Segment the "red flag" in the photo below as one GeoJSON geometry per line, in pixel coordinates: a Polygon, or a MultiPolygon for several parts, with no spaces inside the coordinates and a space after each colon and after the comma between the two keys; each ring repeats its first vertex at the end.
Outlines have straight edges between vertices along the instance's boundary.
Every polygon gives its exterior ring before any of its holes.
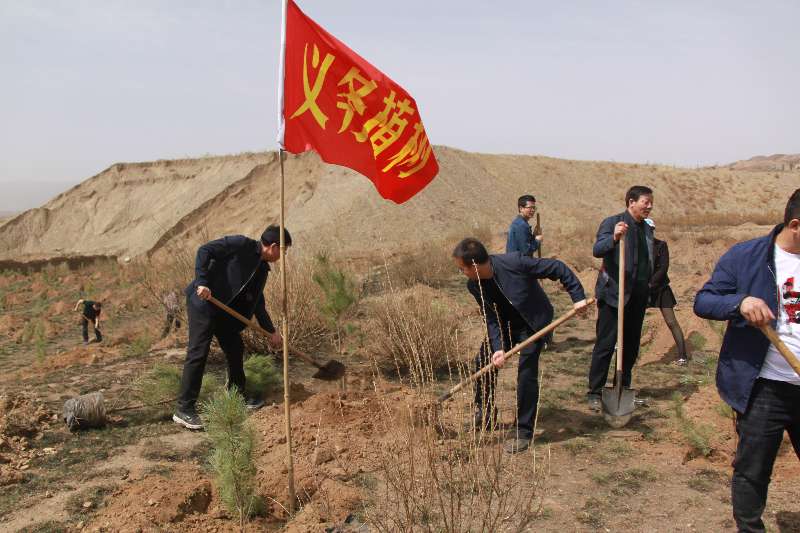
{"type": "Polygon", "coordinates": [[[383,197],[398,203],[404,202],[425,187],[438,174],[438,165],[423,126],[415,100],[400,86],[306,16],[292,0],[287,0],[285,20],[283,51],[281,125],[278,141],[285,150],[296,154],[315,149],[326,162],[348,167],[369,178],[383,197]]]}

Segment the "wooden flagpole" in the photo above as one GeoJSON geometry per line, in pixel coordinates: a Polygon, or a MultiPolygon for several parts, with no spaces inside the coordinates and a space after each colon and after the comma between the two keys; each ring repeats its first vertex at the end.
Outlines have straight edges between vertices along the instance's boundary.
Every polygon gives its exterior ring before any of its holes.
{"type": "Polygon", "coordinates": [[[285,209],[284,194],[285,185],[284,172],[284,151],[280,148],[279,153],[281,174],[280,195],[281,206],[280,211],[280,254],[281,286],[282,296],[281,300],[282,318],[282,344],[285,422],[287,453],[287,473],[288,479],[289,513],[295,513],[295,496],[293,462],[290,398],[290,387],[288,361],[288,334],[289,336],[285,255],[286,249],[284,233],[284,213],[285,209]]]}
{"type": "Polygon", "coordinates": [[[286,250],[285,235],[285,184],[283,138],[284,130],[284,117],[283,102],[286,31],[286,21],[287,1],[283,0],[282,5],[281,36],[278,84],[279,125],[278,142],[280,147],[278,152],[280,165],[280,246],[281,296],[282,325],[281,323],[284,394],[284,405],[287,459],[288,510],[290,515],[294,514],[296,499],[295,495],[292,443],[289,370],[288,365],[288,334],[289,336],[286,272],[285,254],[286,250]]]}

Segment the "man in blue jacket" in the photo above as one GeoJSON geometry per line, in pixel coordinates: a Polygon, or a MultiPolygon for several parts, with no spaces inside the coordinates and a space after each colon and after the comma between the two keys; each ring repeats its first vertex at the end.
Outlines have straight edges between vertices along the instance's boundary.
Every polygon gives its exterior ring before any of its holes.
{"type": "Polygon", "coordinates": [[[524,195],[518,198],[518,215],[512,222],[509,228],[506,247],[506,253],[519,252],[523,255],[532,257],[535,251],[541,246],[542,236],[539,234],[533,235],[529,222],[535,214],[536,210],[536,199],[531,195],[524,195]]]}
{"type": "MultiPolygon", "coordinates": [[[[179,396],[173,421],[189,429],[202,429],[202,423],[195,409],[212,337],[216,338],[226,357],[228,369],[228,388],[236,387],[241,394],[245,395],[245,377],[243,365],[243,344],[240,333],[246,326],[207,300],[213,296],[249,319],[255,314],[258,324],[272,335],[267,339],[274,347],[283,344],[266,310],[263,291],[270,268],[269,264],[280,259],[280,231],[278,226],[270,225],[262,235],[259,242],[241,235],[228,236],[206,243],[199,248],[196,256],[195,279],[186,289],[189,337],[179,396]]],[[[263,405],[263,401],[252,398],[247,400],[248,408],[255,409],[263,405]]],[[[292,241],[288,231],[284,229],[285,243],[288,248],[292,241]]]]}
{"type": "Polygon", "coordinates": [[[800,378],[758,328],[765,325],[775,328],[780,338],[796,357],[800,357],[800,189],[796,189],[786,205],[783,224],[776,226],[768,235],[735,245],[720,258],[710,279],[695,296],[694,312],[701,318],[728,321],[718,360],[716,382],[720,396],[736,413],[736,429],[739,437],[731,486],[733,514],[740,532],[765,532],[761,517],[765,508],[772,469],[786,429],[795,451],[800,459],[800,378]]]}
{"type": "MultiPolygon", "coordinates": [[[[481,308],[487,325],[488,343],[484,342],[475,360],[476,370],[491,362],[498,368],[505,362],[505,351],[525,340],[552,321],[554,310],[538,281],[543,278],[559,280],[568,292],[576,309],[582,312],[587,307],[583,287],[572,271],[563,262],[552,259],[537,259],[522,255],[518,252],[490,256],[482,243],[472,237],[461,241],[453,251],[454,262],[468,279],[467,288],[481,308]]],[[[533,434],[538,398],[538,360],[545,340],[541,339],[520,352],[517,392],[517,437],[507,443],[505,449],[510,453],[522,452],[529,447],[533,434]]],[[[494,392],[498,371],[494,369],[475,383],[476,416],[475,423],[478,428],[491,429],[495,422],[494,392]]]]}
{"type": "Polygon", "coordinates": [[[596,284],[596,297],[598,301],[598,316],[596,326],[596,339],[589,374],[588,400],[590,409],[599,411],[601,407],[601,394],[606,382],[608,371],[617,340],[617,315],[619,292],[619,241],[625,234],[625,275],[624,300],[623,359],[623,387],[630,387],[632,379],[632,370],[638,356],[642,327],[649,297],[649,282],[653,269],[653,230],[644,220],[649,217],[653,204],[653,190],[644,186],[634,186],[627,191],[625,199],[626,210],[619,214],[606,218],[600,225],[593,249],[593,257],[602,258],[603,262],[596,284]]]}

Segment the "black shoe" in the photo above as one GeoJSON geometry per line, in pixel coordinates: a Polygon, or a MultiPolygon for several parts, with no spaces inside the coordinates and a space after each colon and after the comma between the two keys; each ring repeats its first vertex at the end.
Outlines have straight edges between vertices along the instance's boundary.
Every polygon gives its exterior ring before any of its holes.
{"type": "Polygon", "coordinates": [[[519,437],[507,441],[504,445],[504,449],[507,453],[511,453],[511,454],[523,452],[529,448],[531,442],[530,438],[519,437]]]}
{"type": "Polygon", "coordinates": [[[249,410],[254,411],[261,408],[266,404],[263,400],[255,398],[251,398],[246,401],[246,408],[249,410]]]}
{"type": "Polygon", "coordinates": [[[600,412],[602,408],[601,401],[600,397],[596,396],[589,396],[588,401],[588,405],[590,410],[596,412],[600,412]]]}
{"type": "Polygon", "coordinates": [[[203,430],[203,425],[201,420],[196,412],[190,412],[176,411],[173,415],[173,421],[178,424],[192,430],[203,430]]]}

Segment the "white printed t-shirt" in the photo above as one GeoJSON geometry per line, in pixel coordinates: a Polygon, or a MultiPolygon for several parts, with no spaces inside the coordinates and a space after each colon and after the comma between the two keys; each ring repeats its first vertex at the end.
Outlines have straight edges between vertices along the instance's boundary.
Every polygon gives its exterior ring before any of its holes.
{"type": "MultiPolygon", "coordinates": [[[[779,313],[776,330],[780,338],[793,354],[800,359],[800,254],[790,254],[775,244],[775,261],[779,301],[779,313]]],[[[770,344],[765,360],[760,372],[759,377],[767,379],[787,382],[800,386],[800,377],[789,365],[774,345],[770,344]]]]}

